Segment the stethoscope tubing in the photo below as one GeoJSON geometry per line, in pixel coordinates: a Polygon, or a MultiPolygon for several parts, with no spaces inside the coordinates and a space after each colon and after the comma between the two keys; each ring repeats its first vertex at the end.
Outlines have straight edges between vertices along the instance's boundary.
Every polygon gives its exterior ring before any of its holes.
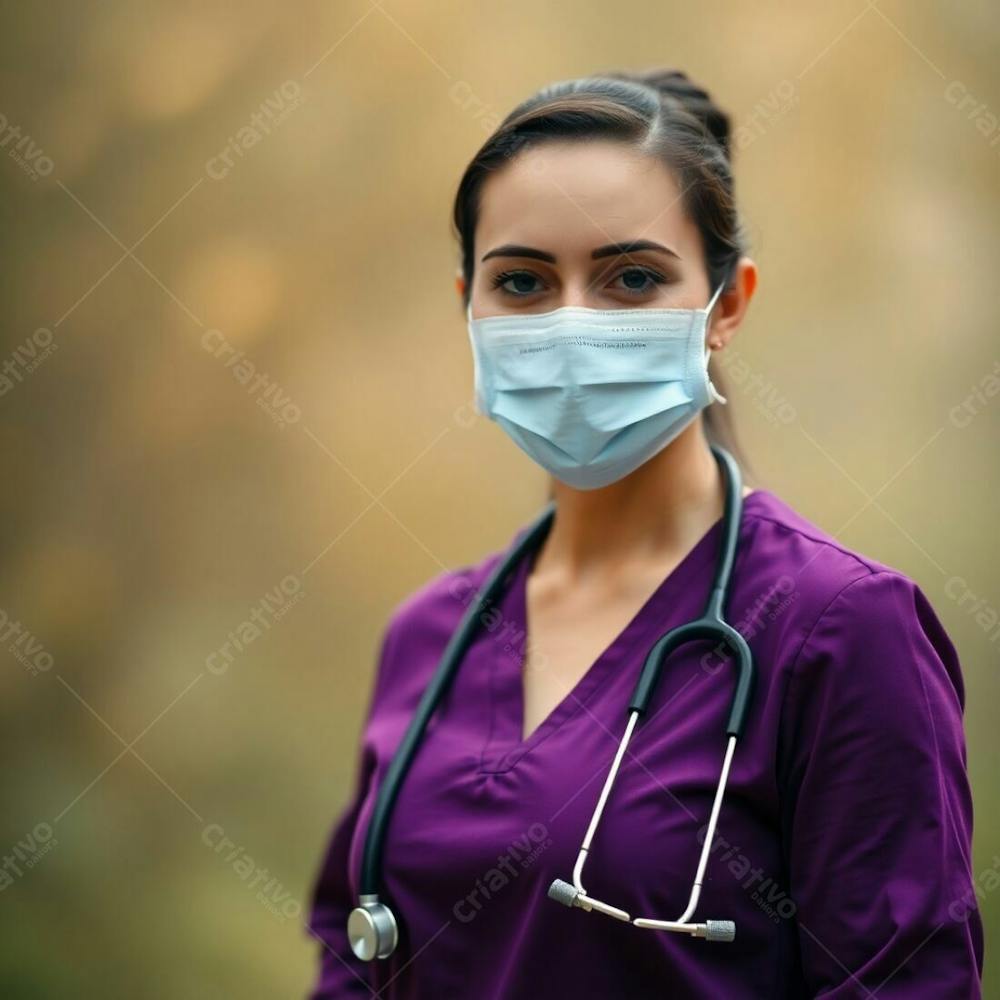
{"type": "MultiPolygon", "coordinates": [[[[731,455],[719,446],[710,446],[725,483],[721,537],[711,591],[701,617],[665,633],[649,650],[628,708],[628,725],[583,842],[574,870],[573,885],[556,879],[548,894],[566,905],[598,910],[616,918],[634,922],[638,926],[677,931],[715,940],[732,940],[733,925],[727,921],[690,922],[698,900],[712,838],[736,744],[745,729],[754,686],[755,671],[752,653],[744,637],[725,620],[742,516],[742,483],[739,467],[731,455]],[[676,922],[631,917],[626,912],[588,896],[581,882],[583,866],[631,734],[649,707],[667,657],[681,645],[694,640],[714,640],[732,652],[737,676],[726,726],[727,748],[713,805],[709,833],[704,844],[687,908],[676,922]]],[[[377,791],[363,851],[359,887],[359,904],[351,914],[352,947],[360,958],[385,958],[394,951],[399,930],[390,908],[379,899],[384,843],[390,817],[399,792],[432,715],[445,696],[468,649],[476,637],[483,612],[491,606],[507,584],[510,575],[528,553],[541,548],[555,517],[555,502],[550,502],[497,564],[469,606],[446,647],[377,791]]]]}
{"type": "Polygon", "coordinates": [[[736,553],[739,529],[742,518],[742,484],[738,466],[732,456],[723,449],[713,446],[712,450],[723,474],[725,486],[722,534],[711,591],[702,616],[698,619],[675,628],[661,637],[649,651],[629,706],[629,711],[644,715],[657,685],[665,659],[681,645],[694,640],[715,640],[727,647],[733,654],[737,675],[726,731],[729,736],[741,737],[745,726],[754,684],[754,666],[752,654],[744,637],[724,619],[736,553]]]}
{"type": "Polygon", "coordinates": [[[527,554],[541,546],[550,529],[555,515],[555,502],[550,502],[495,568],[467,610],[442,655],[437,668],[423,695],[381,783],[373,809],[364,848],[359,884],[361,896],[377,894],[380,882],[381,861],[388,821],[404,778],[411,764],[429,720],[445,695],[467,650],[476,637],[483,612],[493,603],[504,587],[510,574],[527,554]]]}

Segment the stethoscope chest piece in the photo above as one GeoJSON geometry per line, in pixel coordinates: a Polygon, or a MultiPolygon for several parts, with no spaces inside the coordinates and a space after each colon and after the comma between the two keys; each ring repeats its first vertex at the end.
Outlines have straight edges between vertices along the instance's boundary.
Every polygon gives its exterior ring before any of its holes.
{"type": "Polygon", "coordinates": [[[364,961],[387,958],[395,949],[398,942],[398,925],[390,908],[383,903],[379,902],[377,896],[362,895],[359,900],[359,905],[351,911],[348,921],[348,936],[352,950],[357,957],[364,961]]]}

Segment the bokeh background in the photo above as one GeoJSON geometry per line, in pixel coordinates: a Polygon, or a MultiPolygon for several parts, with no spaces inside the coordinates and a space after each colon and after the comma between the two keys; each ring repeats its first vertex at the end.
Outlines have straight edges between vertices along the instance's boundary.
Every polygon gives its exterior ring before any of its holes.
{"type": "MultiPolygon", "coordinates": [[[[499,117],[543,83],[606,69],[674,65],[704,84],[735,119],[737,186],[763,280],[748,323],[730,352],[730,399],[760,484],[846,543],[913,576],[927,593],[958,647],[966,674],[969,765],[976,793],[975,874],[986,885],[1000,849],[1000,639],[996,499],[1000,482],[1000,351],[996,323],[1000,78],[996,57],[1000,10],[990,2],[678,3],[597,0],[221,2],[4,3],[0,46],[3,336],[0,615],[4,792],[0,834],[3,997],[294,997],[311,984],[318,955],[300,920],[330,827],[346,802],[381,629],[394,605],[433,575],[502,547],[544,500],[544,476],[471,407],[471,361],[453,277],[458,260],[448,217],[459,174],[499,117]],[[214,847],[224,835],[277,880],[263,902],[214,847]]],[[[999,943],[1000,891],[982,898],[989,942],[999,943]]],[[[987,954],[987,996],[1000,996],[1000,975],[987,954]]]]}

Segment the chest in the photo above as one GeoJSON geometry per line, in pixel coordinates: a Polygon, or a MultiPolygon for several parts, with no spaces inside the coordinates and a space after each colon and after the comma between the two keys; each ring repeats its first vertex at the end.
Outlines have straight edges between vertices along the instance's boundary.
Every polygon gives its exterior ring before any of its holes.
{"type": "MultiPolygon", "coordinates": [[[[434,955],[443,969],[453,946],[455,968],[492,941],[506,964],[514,947],[538,947],[543,967],[552,953],[544,935],[580,934],[581,955],[608,946],[597,965],[607,969],[622,958],[616,923],[563,910],[546,896],[553,878],[568,879],[626,722],[627,706],[647,653],[661,634],[699,615],[709,583],[711,549],[688,574],[635,580],[631,589],[603,587],[599,599],[585,587],[559,587],[559,600],[550,600],[525,569],[513,580],[497,608],[483,619],[439,712],[434,715],[399,793],[382,854],[385,890],[416,946],[433,939],[434,955]]],[[[728,672],[703,668],[710,647],[692,643],[664,670],[653,708],[633,738],[591,849],[586,882],[591,893],[637,914],[675,916],[685,908],[700,850],[699,834],[710,815],[725,743],[724,724],[732,689],[728,672]]],[[[783,885],[773,786],[769,678],[775,650],[758,648],[763,669],[751,736],[737,753],[720,819],[720,850],[709,859],[702,900],[703,911],[736,920],[747,954],[764,955],[775,926],[744,884],[748,866],[783,885]]],[[[423,633],[397,645],[386,669],[391,679],[366,734],[376,770],[351,841],[350,870],[357,872],[374,794],[456,623],[423,619],[423,633]]],[[[645,958],[672,967],[689,942],[676,936],[634,933],[627,947],[670,952],[645,958]]],[[[735,595],[733,613],[737,621],[760,587],[735,595]]],[[[776,630],[762,629],[753,636],[754,646],[767,645],[776,630]]],[[[763,987],[750,995],[775,995],[763,987]]]]}
{"type": "Polygon", "coordinates": [[[583,677],[639,614],[657,588],[664,575],[663,564],[595,581],[588,585],[567,587],[529,576],[525,588],[526,641],[522,671],[523,706],[521,739],[527,739],[577,686],[583,677]]]}
{"type": "MultiPolygon", "coordinates": [[[[657,619],[652,628],[633,628],[627,640],[596,660],[564,702],[558,705],[527,740],[522,740],[516,690],[523,677],[498,630],[473,645],[444,712],[431,727],[401,789],[385,847],[386,888],[410,928],[422,920],[429,937],[450,920],[457,930],[474,927],[476,940],[500,938],[533,914],[541,930],[557,927],[564,914],[545,898],[553,878],[568,878],[626,720],[626,708],[642,660],[661,629],[657,619]]],[[[729,684],[697,668],[701,650],[695,647],[665,676],[655,715],[639,730],[605,811],[588,868],[588,889],[635,913],[677,915],[684,907],[700,849],[698,833],[708,819],[724,745],[723,721],[729,698],[729,684]]],[[[751,761],[741,755],[731,779],[723,816],[726,839],[767,872],[778,872],[777,842],[756,792],[751,761]]],[[[741,921],[741,936],[750,941],[750,917],[766,932],[766,921],[719,854],[708,873],[704,905],[741,921]]],[[[597,920],[575,926],[607,942],[607,927],[597,920]]],[[[637,945],[679,945],[651,935],[634,939],[637,945]]],[[[384,766],[391,755],[385,745],[374,748],[384,766]]],[[[400,726],[410,713],[400,711],[400,726]]]]}

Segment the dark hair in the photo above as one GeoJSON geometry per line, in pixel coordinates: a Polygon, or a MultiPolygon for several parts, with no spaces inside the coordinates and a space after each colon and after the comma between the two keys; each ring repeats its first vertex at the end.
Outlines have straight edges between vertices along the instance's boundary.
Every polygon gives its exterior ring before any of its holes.
{"type": "MultiPolygon", "coordinates": [[[[677,70],[650,69],[633,72],[614,71],[549,84],[513,109],[475,155],[463,174],[455,198],[452,222],[460,246],[465,288],[463,307],[469,304],[475,260],[474,239],[484,181],[521,151],[546,140],[583,140],[611,137],[633,145],[642,152],[661,159],[678,178],[685,207],[700,231],[704,247],[706,268],[711,289],[731,282],[738,259],[746,250],[745,237],[734,200],[729,116],[713,103],[708,93],[677,70]]],[[[704,414],[708,438],[731,451],[746,465],[746,458],[737,441],[729,403],[724,407],[707,407],[704,414]]],[[[728,395],[713,358],[712,381],[723,395],[728,395]]]]}

